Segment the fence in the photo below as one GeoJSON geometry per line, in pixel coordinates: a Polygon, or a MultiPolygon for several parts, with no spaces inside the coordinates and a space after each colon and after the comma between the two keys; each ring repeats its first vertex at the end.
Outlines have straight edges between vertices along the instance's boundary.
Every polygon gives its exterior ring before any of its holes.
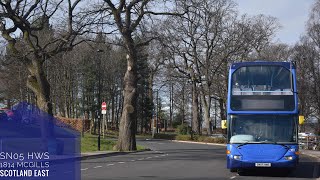
{"type": "Polygon", "coordinates": [[[91,122],[90,120],[75,119],[69,118],[60,117],[56,117],[58,120],[59,118],[60,123],[64,126],[68,126],[68,127],[78,131],[81,132],[83,131],[81,130],[88,131],[89,131],[91,122]],[[84,125],[84,130],[83,128],[84,125]]]}

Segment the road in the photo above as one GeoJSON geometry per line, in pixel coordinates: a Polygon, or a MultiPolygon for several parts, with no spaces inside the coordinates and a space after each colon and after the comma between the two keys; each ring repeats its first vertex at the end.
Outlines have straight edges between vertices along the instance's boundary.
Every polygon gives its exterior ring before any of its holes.
{"type": "Polygon", "coordinates": [[[128,179],[132,180],[135,179],[139,180],[143,179],[162,180],[166,179],[173,180],[190,180],[201,179],[205,180],[222,179],[261,179],[265,180],[270,179],[274,180],[279,179],[319,179],[320,172],[319,163],[315,159],[307,156],[301,155],[300,164],[298,168],[292,173],[285,177],[281,173],[273,171],[268,171],[254,172],[244,176],[240,176],[236,173],[232,173],[226,168],[225,147],[221,146],[200,144],[181,143],[162,140],[147,140],[137,142],[152,149],[152,151],[142,152],[116,156],[81,161],[81,176],[83,180],[108,180],[113,179],[117,180],[128,179]]]}

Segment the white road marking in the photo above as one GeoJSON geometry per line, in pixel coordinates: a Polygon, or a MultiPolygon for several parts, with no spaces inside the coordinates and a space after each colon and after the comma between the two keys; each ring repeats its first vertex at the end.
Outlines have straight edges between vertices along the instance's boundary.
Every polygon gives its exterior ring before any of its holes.
{"type": "Polygon", "coordinates": [[[151,159],[153,157],[148,157],[145,159],[151,159]]]}
{"type": "Polygon", "coordinates": [[[137,159],[140,160],[144,160],[144,158],[140,158],[142,159],[137,159]]]}
{"type": "Polygon", "coordinates": [[[117,162],[120,164],[124,164],[126,162],[117,162]]]}
{"type": "Polygon", "coordinates": [[[85,169],[81,169],[81,171],[84,171],[89,169],[87,168],[83,168],[85,169]]]}
{"type": "Polygon", "coordinates": [[[165,155],[160,155],[163,156],[167,156],[165,155]]]}
{"type": "Polygon", "coordinates": [[[131,160],[133,162],[136,160],[131,160]]]}
{"type": "Polygon", "coordinates": [[[236,176],[232,176],[232,177],[229,178],[232,179],[236,178],[236,176]]]}
{"type": "Polygon", "coordinates": [[[107,164],[107,166],[113,166],[115,164],[107,164]]]}
{"type": "Polygon", "coordinates": [[[95,166],[94,168],[96,169],[97,168],[101,168],[103,166],[95,166]]]}
{"type": "Polygon", "coordinates": [[[157,158],[160,156],[153,156],[157,158]]]}

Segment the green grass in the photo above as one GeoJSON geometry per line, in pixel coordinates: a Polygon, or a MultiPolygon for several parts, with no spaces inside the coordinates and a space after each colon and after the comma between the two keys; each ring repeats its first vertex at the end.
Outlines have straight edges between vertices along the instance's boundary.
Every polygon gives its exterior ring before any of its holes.
{"type": "MultiPolygon", "coordinates": [[[[84,137],[85,138],[81,138],[81,151],[82,153],[87,152],[91,152],[98,151],[98,135],[93,135],[89,133],[86,133],[84,137]]],[[[110,137],[106,136],[104,140],[101,134],[100,147],[100,151],[114,151],[113,148],[116,145],[117,141],[108,139],[106,139],[110,137]]],[[[147,149],[143,146],[137,145],[137,150],[139,151],[147,149]]]]}
{"type": "Polygon", "coordinates": [[[140,151],[145,150],[147,149],[143,146],[139,145],[137,145],[137,151],[140,151]]]}
{"type": "MultiPolygon", "coordinates": [[[[94,135],[90,134],[87,133],[82,139],[81,137],[81,152],[89,152],[98,151],[98,135],[94,135]]],[[[102,135],[101,137],[100,146],[100,150],[103,151],[112,151],[114,146],[116,145],[116,141],[112,140],[103,139],[102,135]]]]}

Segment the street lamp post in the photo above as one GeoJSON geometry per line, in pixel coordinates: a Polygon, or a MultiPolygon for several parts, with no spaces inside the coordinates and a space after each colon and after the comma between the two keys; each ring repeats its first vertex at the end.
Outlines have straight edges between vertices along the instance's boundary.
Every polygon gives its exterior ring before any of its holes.
{"type": "MultiPolygon", "coordinates": [[[[97,63],[98,67],[97,67],[98,69],[98,108],[101,103],[101,58],[99,54],[98,56],[98,65],[97,63]]],[[[98,122],[98,151],[100,151],[100,147],[101,135],[100,130],[101,132],[101,122],[100,109],[99,107],[97,111],[96,114],[97,112],[98,122]]],[[[103,50],[99,49],[98,48],[97,53],[105,52],[103,50]]]]}

